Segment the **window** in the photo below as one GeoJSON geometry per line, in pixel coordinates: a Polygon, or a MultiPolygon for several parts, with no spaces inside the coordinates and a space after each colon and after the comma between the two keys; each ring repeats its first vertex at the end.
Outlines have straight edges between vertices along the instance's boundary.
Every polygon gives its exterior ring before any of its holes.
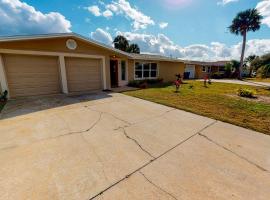
{"type": "Polygon", "coordinates": [[[206,72],[210,73],[211,71],[211,67],[209,66],[202,66],[202,72],[206,72]]]}
{"type": "Polygon", "coordinates": [[[147,78],[150,77],[150,63],[147,63],[143,64],[143,77],[147,78]]]}
{"type": "Polygon", "coordinates": [[[155,63],[151,63],[151,72],[150,77],[157,77],[157,64],[155,63]]]}
{"type": "Polygon", "coordinates": [[[121,61],[121,80],[124,81],[126,80],[126,62],[125,61],[121,61]]]}
{"type": "Polygon", "coordinates": [[[158,70],[157,67],[157,63],[142,63],[136,62],[135,65],[135,79],[146,79],[157,78],[158,73],[157,70],[158,70]]]}
{"type": "Polygon", "coordinates": [[[202,66],[202,72],[206,72],[206,67],[204,66],[202,66]]]}
{"type": "Polygon", "coordinates": [[[138,79],[143,78],[142,74],[143,70],[143,65],[139,63],[136,63],[135,66],[135,79],[138,79]]]}

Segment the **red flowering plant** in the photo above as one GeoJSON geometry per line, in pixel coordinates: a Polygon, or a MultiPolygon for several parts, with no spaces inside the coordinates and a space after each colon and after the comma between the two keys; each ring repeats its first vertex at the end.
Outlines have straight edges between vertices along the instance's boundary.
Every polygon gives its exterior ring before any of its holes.
{"type": "Polygon", "coordinates": [[[176,92],[179,92],[180,87],[182,83],[181,79],[181,75],[179,74],[175,76],[177,77],[177,79],[174,83],[174,84],[176,88],[176,92]]]}

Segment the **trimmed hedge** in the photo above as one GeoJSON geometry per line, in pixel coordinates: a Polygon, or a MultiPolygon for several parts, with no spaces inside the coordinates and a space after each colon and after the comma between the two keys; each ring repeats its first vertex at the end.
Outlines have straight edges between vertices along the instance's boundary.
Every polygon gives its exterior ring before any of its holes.
{"type": "Polygon", "coordinates": [[[133,80],[128,83],[128,86],[130,87],[145,88],[149,86],[147,85],[153,85],[161,83],[163,83],[163,79],[157,78],[159,79],[153,79],[137,80],[133,80]]]}

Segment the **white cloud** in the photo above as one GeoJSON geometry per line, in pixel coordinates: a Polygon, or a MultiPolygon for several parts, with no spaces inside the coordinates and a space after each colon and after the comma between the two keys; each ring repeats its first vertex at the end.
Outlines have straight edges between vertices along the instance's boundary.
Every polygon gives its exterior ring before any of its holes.
{"type": "MultiPolygon", "coordinates": [[[[120,34],[126,37],[129,41],[133,43],[137,43],[140,47],[142,52],[146,53],[150,53],[159,54],[167,56],[171,56],[183,59],[198,60],[220,60],[227,59],[225,60],[234,59],[239,59],[240,57],[242,44],[241,42],[235,45],[229,46],[225,44],[217,42],[213,42],[209,45],[199,44],[195,44],[184,47],[177,45],[171,40],[166,36],[162,34],[155,35],[134,33],[128,32],[117,32],[117,35],[120,34]]],[[[246,50],[246,56],[253,54],[260,55],[270,52],[270,39],[255,39],[247,41],[246,50]]]]}
{"type": "Polygon", "coordinates": [[[105,18],[109,18],[113,16],[113,13],[109,10],[107,10],[102,13],[102,14],[105,18]]]}
{"type": "Polygon", "coordinates": [[[264,0],[260,2],[259,2],[256,7],[261,14],[264,18],[263,17],[262,23],[268,25],[266,26],[270,27],[270,0],[264,0]]]}
{"type": "MultiPolygon", "coordinates": [[[[231,46],[218,42],[213,42],[209,45],[199,44],[195,44],[184,47],[177,45],[169,38],[163,34],[154,35],[148,34],[142,34],[131,32],[122,32],[118,31],[115,35],[122,35],[126,37],[130,42],[138,44],[140,48],[142,53],[149,53],[175,57],[176,58],[192,60],[197,60],[210,61],[221,60],[240,59],[241,50],[242,44],[241,42],[237,44],[231,46]]],[[[246,50],[246,56],[254,54],[261,55],[266,53],[270,53],[270,39],[255,39],[247,41],[246,50]]],[[[101,29],[97,29],[96,31],[91,33],[91,38],[103,43],[111,45],[113,40],[111,34],[101,29]]]]}
{"type": "Polygon", "coordinates": [[[118,2],[114,1],[110,4],[109,4],[105,7],[118,15],[123,15],[127,18],[133,21],[132,23],[133,27],[135,30],[144,29],[148,27],[150,25],[154,25],[155,23],[150,17],[144,14],[136,8],[131,6],[129,2],[125,0],[120,0],[116,1],[118,2]]]}
{"type": "Polygon", "coordinates": [[[106,4],[101,0],[99,0],[99,4],[104,5],[106,4]]]}
{"type": "Polygon", "coordinates": [[[161,22],[160,24],[159,22],[159,27],[162,29],[166,28],[168,25],[169,24],[165,22],[161,22]]]}
{"type": "MultiPolygon", "coordinates": [[[[102,16],[106,18],[109,18],[113,16],[113,12],[112,11],[108,9],[103,12],[101,12],[100,8],[98,6],[94,5],[95,6],[91,6],[84,8],[86,9],[95,16],[97,17],[102,16]]],[[[104,3],[102,4],[101,2],[102,6],[104,3]]]]}
{"type": "Polygon", "coordinates": [[[107,32],[100,28],[97,28],[95,32],[91,32],[90,36],[91,36],[92,39],[105,44],[108,45],[112,46],[112,44],[113,40],[111,35],[109,35],[111,34],[107,32]]]}
{"type": "Polygon", "coordinates": [[[0,0],[0,35],[23,34],[47,33],[71,32],[71,23],[64,16],[57,12],[43,13],[37,10],[33,7],[25,3],[18,0],[0,0]]]}
{"type": "Polygon", "coordinates": [[[95,16],[97,17],[102,15],[101,14],[100,10],[98,6],[95,5],[93,6],[86,7],[87,10],[95,16]]]}
{"type": "Polygon", "coordinates": [[[222,0],[217,3],[219,5],[223,5],[223,6],[230,3],[240,1],[238,0],[222,0]]]}

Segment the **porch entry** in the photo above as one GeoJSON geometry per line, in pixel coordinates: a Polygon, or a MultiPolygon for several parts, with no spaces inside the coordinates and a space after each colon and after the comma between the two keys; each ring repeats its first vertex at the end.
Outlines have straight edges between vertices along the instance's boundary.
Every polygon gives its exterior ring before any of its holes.
{"type": "Polygon", "coordinates": [[[111,87],[118,87],[119,83],[118,85],[119,82],[118,77],[118,61],[116,60],[110,60],[110,73],[111,83],[111,87]]]}
{"type": "Polygon", "coordinates": [[[191,79],[194,79],[195,77],[195,66],[193,65],[186,65],[185,68],[185,72],[188,73],[189,73],[189,77],[187,78],[191,79]]]}

